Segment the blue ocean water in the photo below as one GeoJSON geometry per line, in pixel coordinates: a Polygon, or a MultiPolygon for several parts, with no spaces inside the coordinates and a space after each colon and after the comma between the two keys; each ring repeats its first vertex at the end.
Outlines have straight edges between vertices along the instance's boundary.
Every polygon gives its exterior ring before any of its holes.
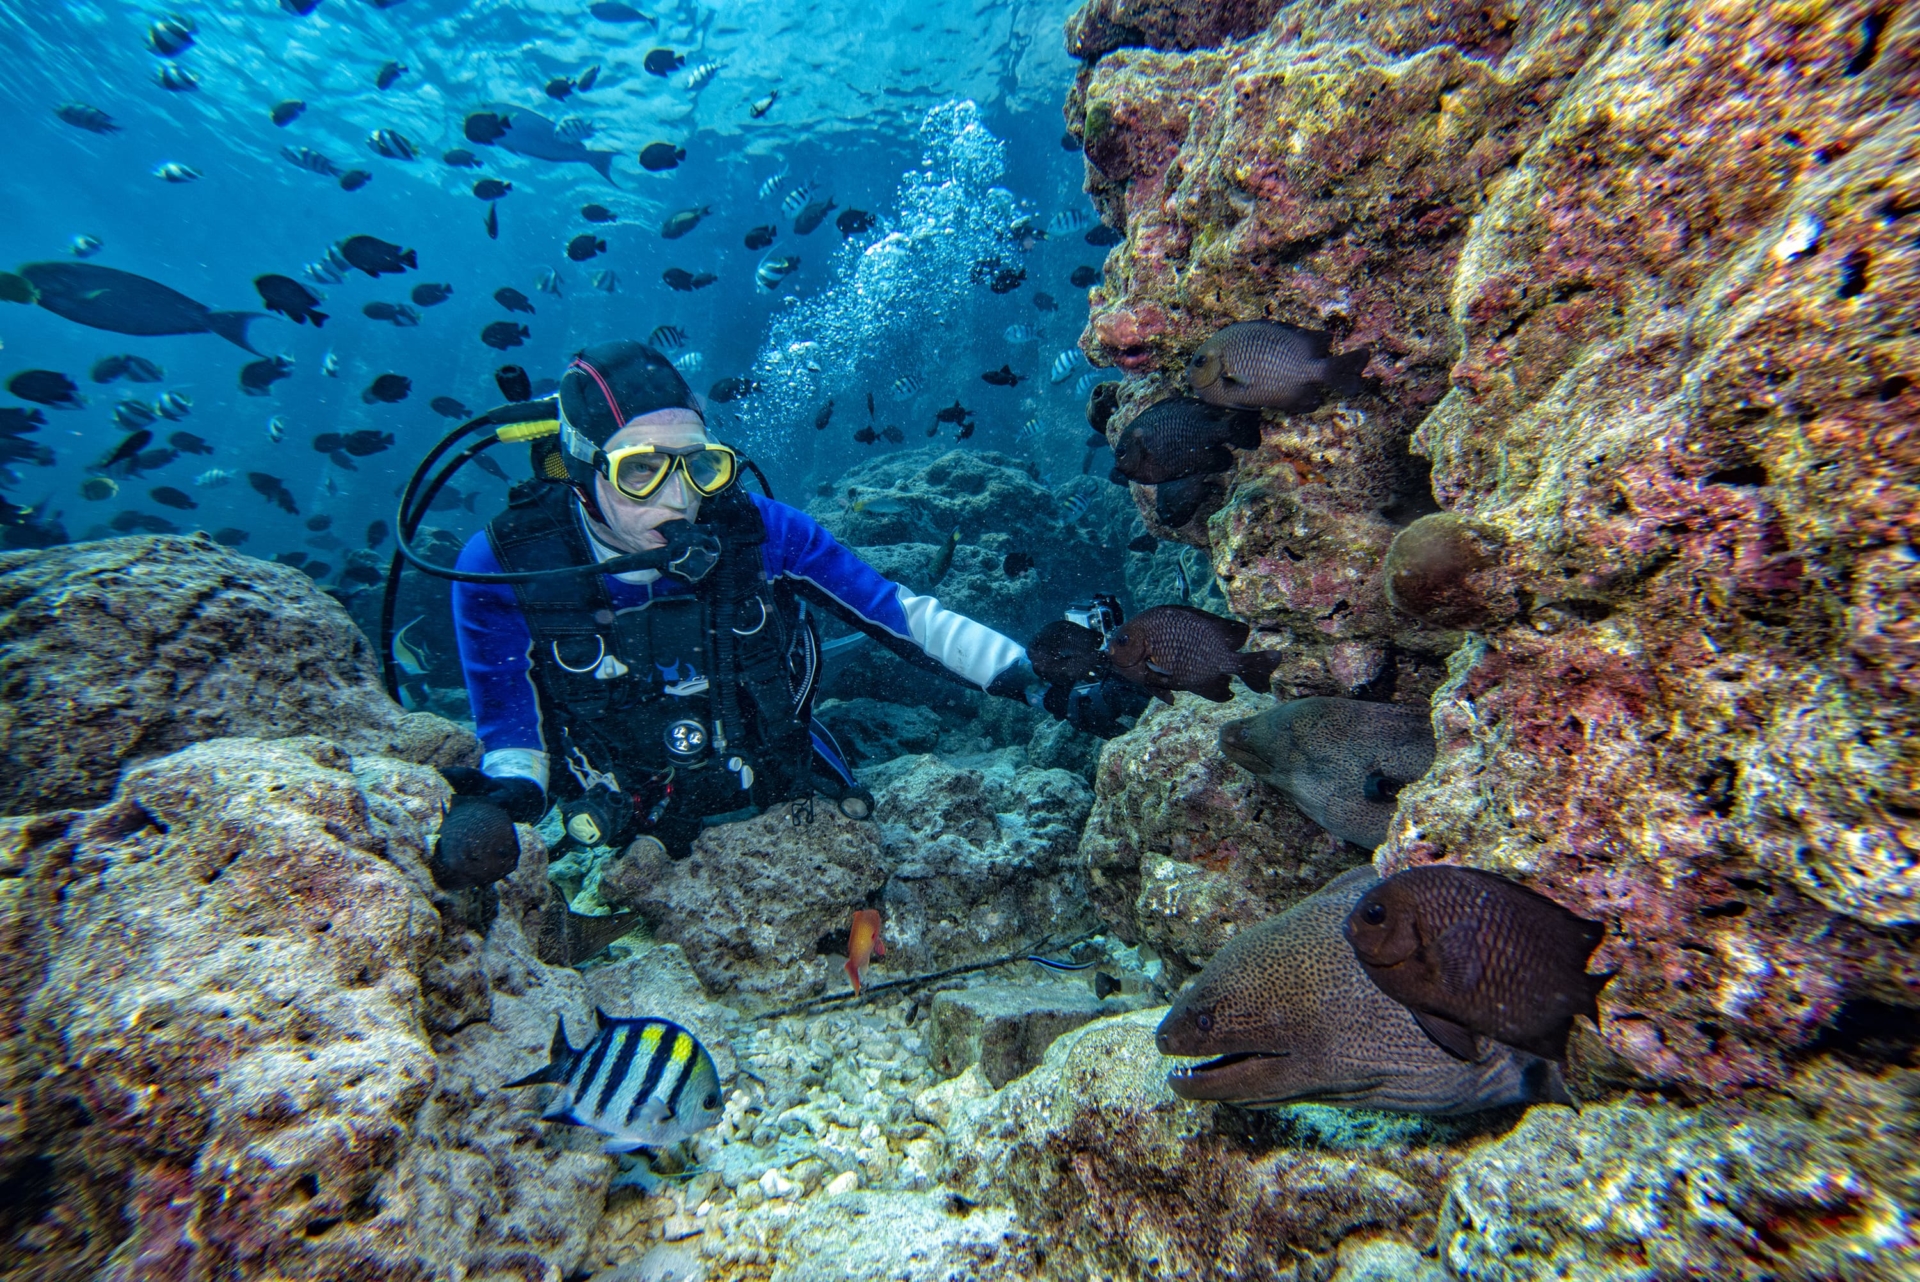
{"type": "MultiPolygon", "coordinates": [[[[970,446],[1028,454],[1059,477],[1078,472],[1083,394],[1046,373],[1085,323],[1085,291],[1069,284],[1073,268],[1102,261],[1074,224],[1088,214],[1078,154],[1061,147],[1060,105],[1073,71],[1059,34],[1072,3],[677,4],[625,22],[619,8],[571,1],[322,0],[303,16],[272,0],[173,6],[103,3],[0,3],[0,115],[10,179],[0,191],[0,269],[65,260],[79,235],[100,242],[87,262],[147,276],[218,310],[262,310],[252,280],[270,272],[294,277],[323,296],[324,329],[270,315],[251,324],[253,347],[292,360],[292,373],[261,396],[243,394],[237,374],[254,356],[212,334],[139,339],[86,327],[31,305],[0,304],[0,385],[24,369],[58,370],[80,385],[84,408],[47,411],[51,466],[18,462],[0,476],[7,500],[58,520],[71,538],[100,537],[129,509],[190,529],[243,528],[256,555],[300,547],[308,516],[330,514],[350,545],[370,520],[391,518],[398,486],[451,423],[428,406],[445,396],[476,412],[500,402],[492,372],[506,362],[548,379],[585,343],[683,330],[689,381],[702,392],[729,376],[759,381],[759,395],[713,407],[718,434],[750,448],[784,497],[799,495],[876,451],[924,446],[935,408],[963,399],[980,417],[970,446]],[[174,390],[192,398],[186,418],[154,423],[155,445],[186,429],[214,446],[121,481],[110,499],[82,497],[89,469],[125,438],[114,406],[174,390]],[[614,157],[608,179],[587,164],[533,159],[467,140],[462,121],[481,109],[537,115],[614,157]],[[418,271],[318,284],[302,271],[352,235],[371,235],[417,252],[418,271]],[[317,433],[392,432],[397,444],[343,472],[310,445],[317,433]],[[409,291],[427,281],[452,285],[452,296],[405,328],[362,314],[368,302],[413,306],[409,291]],[[801,236],[779,201],[804,181],[837,203],[817,229],[801,236]],[[164,368],[160,383],[92,383],[95,362],[125,352],[164,368]],[[904,446],[856,443],[867,391],[907,435],[904,446]],[[372,176],[355,191],[286,159],[300,147],[372,176]],[[153,51],[149,29],[174,13],[192,27],[192,45],[169,57],[153,51]],[[284,479],[301,512],[285,514],[247,486],[252,470],[284,479]],[[528,326],[526,344],[503,352],[480,342],[485,326],[505,319],[528,326]],[[68,102],[103,110],[119,129],[90,133],[55,114],[68,102]],[[404,402],[368,403],[362,390],[389,372],[412,381],[404,402]],[[648,173],[636,158],[657,141],[686,149],[677,169],[648,173]],[[801,265],[770,292],[755,281],[767,256],[798,256],[801,265]],[[676,210],[712,209],[688,236],[664,240],[658,226],[676,210]],[[978,374],[1006,362],[1033,380],[1011,390],[984,387],[978,374]],[[494,239],[475,181],[506,181],[494,239]],[[693,293],[669,289],[661,274],[673,267],[718,278],[693,293]],[[590,262],[569,261],[566,244],[585,231],[608,243],[590,262]],[[380,129],[405,138],[416,158],[380,155],[370,139],[380,129]],[[872,229],[845,237],[834,220],[849,208],[873,214],[872,229]],[[1022,221],[1071,229],[1048,240],[1006,234],[1022,221]],[[536,313],[509,312],[493,296],[503,286],[525,294],[536,313]],[[663,77],[644,65],[657,48],[685,60],[663,77]],[[841,411],[828,431],[814,432],[815,412],[831,396],[841,411]],[[189,494],[193,510],[155,504],[158,486],[189,494]],[[749,228],[778,226],[772,247],[747,249],[749,228]],[[269,113],[290,98],[307,107],[283,127],[269,113]],[[1027,274],[1005,294],[989,284],[1002,267],[1027,274]],[[155,176],[168,163],[200,175],[179,184],[155,176]],[[236,474],[226,485],[194,485],[212,467],[236,474]],[[443,162],[456,147],[477,155],[478,169],[443,162]],[[384,91],[375,78],[389,61],[406,68],[384,91]],[[597,66],[591,88],[550,96],[597,66]],[[610,225],[582,217],[589,203],[614,212],[610,225]],[[559,297],[536,286],[548,270],[559,277],[559,297]],[[592,287],[598,272],[613,273],[613,293],[592,287]]],[[[476,502],[435,518],[463,536],[499,507],[505,486],[469,467],[460,480],[476,502]]]]}

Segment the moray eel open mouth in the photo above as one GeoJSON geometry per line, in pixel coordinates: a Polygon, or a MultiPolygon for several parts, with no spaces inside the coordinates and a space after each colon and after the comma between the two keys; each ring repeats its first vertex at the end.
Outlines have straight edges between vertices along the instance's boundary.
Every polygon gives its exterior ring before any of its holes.
{"type": "Polygon", "coordinates": [[[1237,1052],[1193,1064],[1185,1065],[1172,1069],[1167,1076],[1168,1085],[1175,1095],[1187,1100],[1229,1102],[1264,1098],[1271,1093],[1265,1070],[1270,1063],[1287,1058],[1284,1053],[1237,1052]]]}

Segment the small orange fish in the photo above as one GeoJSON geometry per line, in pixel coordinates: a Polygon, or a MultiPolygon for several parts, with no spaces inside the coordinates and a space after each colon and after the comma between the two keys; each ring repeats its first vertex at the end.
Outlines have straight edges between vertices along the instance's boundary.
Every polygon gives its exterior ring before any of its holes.
{"type": "Polygon", "coordinates": [[[885,955],[881,916],[877,909],[860,909],[854,911],[849,933],[848,956],[845,966],[857,994],[863,990],[865,973],[871,957],[885,955]]]}

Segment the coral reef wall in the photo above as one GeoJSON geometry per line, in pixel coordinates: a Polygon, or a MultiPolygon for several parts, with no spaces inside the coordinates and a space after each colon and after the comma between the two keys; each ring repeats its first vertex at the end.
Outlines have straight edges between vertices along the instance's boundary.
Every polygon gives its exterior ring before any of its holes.
{"type": "MultiPolygon", "coordinates": [[[[1223,323],[1263,317],[1332,331],[1336,350],[1370,347],[1370,391],[1305,415],[1266,414],[1263,446],[1243,457],[1220,507],[1178,534],[1208,548],[1233,608],[1288,657],[1276,688],[1283,695],[1352,692],[1432,704],[1441,755],[1427,780],[1406,790],[1381,870],[1438,859],[1499,870],[1611,925],[1595,964],[1620,972],[1602,998],[1605,1072],[1694,1094],[1783,1081],[1792,1055],[1855,999],[1920,1005],[1916,638],[1916,338],[1911,309],[1920,262],[1920,113],[1913,105],[1920,10],[1855,3],[1519,3],[1200,5],[1093,0],[1070,24],[1070,42],[1087,63],[1066,108],[1097,203],[1126,240],[1112,250],[1083,343],[1093,360],[1139,375],[1109,431],[1162,390],[1184,390],[1183,358],[1223,323]]],[[[1102,814],[1136,805],[1121,793],[1167,786],[1141,741],[1110,747],[1084,857],[1101,865],[1102,814]]]]}

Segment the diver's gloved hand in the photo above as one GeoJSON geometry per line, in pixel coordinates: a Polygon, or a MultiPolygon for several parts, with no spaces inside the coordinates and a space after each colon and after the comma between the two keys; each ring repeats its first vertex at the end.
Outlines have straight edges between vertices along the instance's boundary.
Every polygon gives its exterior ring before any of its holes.
{"type": "Polygon", "coordinates": [[[1117,678],[1109,678],[1102,681],[1085,683],[1069,687],[1055,686],[1048,690],[1045,706],[1076,729],[1103,739],[1115,737],[1129,730],[1152,698],[1148,691],[1117,678]]]}
{"type": "Polygon", "coordinates": [[[545,792],[536,781],[520,776],[490,776],[474,767],[441,767],[441,772],[456,793],[456,798],[470,798],[487,801],[503,810],[512,822],[533,824],[543,816],[547,808],[545,792]]]}
{"type": "Polygon", "coordinates": [[[1000,671],[987,686],[987,694],[1018,699],[1034,707],[1042,707],[1047,684],[1035,673],[1030,661],[1023,657],[1000,671]]]}
{"type": "Polygon", "coordinates": [[[486,886],[516,871],[520,853],[518,833],[506,809],[482,797],[455,795],[444,815],[427,864],[436,884],[447,891],[486,886]]]}
{"type": "Polygon", "coordinates": [[[710,573],[720,558],[722,546],[718,538],[688,521],[677,520],[663,523],[656,528],[667,540],[664,550],[667,556],[664,572],[688,584],[697,584],[710,573]]]}

